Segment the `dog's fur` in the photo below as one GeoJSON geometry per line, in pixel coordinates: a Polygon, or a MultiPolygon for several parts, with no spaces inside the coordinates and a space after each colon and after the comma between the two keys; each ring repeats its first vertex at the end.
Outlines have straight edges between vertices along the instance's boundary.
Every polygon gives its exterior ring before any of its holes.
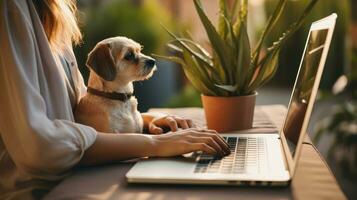
{"type": "MultiPolygon", "coordinates": [[[[98,43],[95,47],[89,54],[88,59],[86,64],[90,71],[88,86],[97,90],[106,92],[133,93],[133,81],[138,81],[150,78],[156,68],[154,59],[141,53],[141,45],[132,40],[125,37],[112,37],[104,40],[98,43]]],[[[143,119],[137,109],[137,100],[133,95],[129,100],[125,101],[114,100],[99,96],[87,93],[80,101],[75,110],[75,118],[77,122],[93,127],[98,131],[102,132],[121,133],[140,133],[143,129],[143,119]]]]}

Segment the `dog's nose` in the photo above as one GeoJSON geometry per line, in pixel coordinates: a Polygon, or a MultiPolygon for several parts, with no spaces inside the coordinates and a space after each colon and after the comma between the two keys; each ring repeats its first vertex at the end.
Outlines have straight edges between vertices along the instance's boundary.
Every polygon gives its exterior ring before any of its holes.
{"type": "Polygon", "coordinates": [[[154,59],[147,59],[145,62],[145,64],[146,66],[151,68],[155,66],[156,62],[154,59]]]}

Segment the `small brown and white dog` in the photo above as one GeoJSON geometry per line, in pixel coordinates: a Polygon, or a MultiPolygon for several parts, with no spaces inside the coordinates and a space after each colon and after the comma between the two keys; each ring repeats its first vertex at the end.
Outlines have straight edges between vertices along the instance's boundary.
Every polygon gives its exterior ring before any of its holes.
{"type": "Polygon", "coordinates": [[[125,37],[112,37],[104,40],[98,43],[93,50],[89,53],[86,65],[90,70],[87,93],[80,101],[75,111],[75,118],[77,122],[90,126],[101,132],[122,133],[141,133],[143,130],[143,119],[137,109],[137,100],[133,95],[133,82],[147,79],[151,77],[156,68],[155,60],[152,58],[141,53],[142,46],[134,41],[125,37]]]}

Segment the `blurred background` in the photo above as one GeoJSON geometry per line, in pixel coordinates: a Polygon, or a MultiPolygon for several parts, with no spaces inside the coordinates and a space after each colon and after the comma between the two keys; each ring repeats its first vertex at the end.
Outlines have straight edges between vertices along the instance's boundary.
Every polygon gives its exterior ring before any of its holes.
{"type": "MultiPolygon", "coordinates": [[[[258,91],[257,104],[288,104],[291,92],[311,22],[327,16],[334,12],[338,14],[337,23],[327,62],[324,71],[317,100],[309,127],[309,135],[314,140],[317,147],[328,162],[343,190],[349,198],[357,196],[357,132],[357,8],[357,0],[320,0],[308,18],[306,23],[285,46],[281,56],[278,71],[272,81],[258,91]]],[[[87,0],[79,2],[81,26],[84,37],[82,45],[76,47],[75,51],[81,71],[86,81],[88,77],[88,71],[85,65],[88,52],[102,39],[120,35],[134,39],[144,46],[143,52],[147,54],[168,54],[166,44],[170,39],[167,33],[162,29],[161,24],[178,33],[189,30],[197,41],[201,42],[204,47],[207,43],[207,37],[195,11],[192,1],[168,0],[87,0]]],[[[144,112],[153,107],[194,107],[201,106],[200,96],[185,78],[180,67],[173,63],[159,60],[157,65],[158,69],[152,78],[147,81],[135,83],[135,94],[139,101],[139,110],[144,112]]],[[[262,30],[268,17],[278,0],[249,0],[248,26],[251,43],[255,43],[258,36],[262,30]]],[[[298,16],[309,0],[290,0],[277,26],[269,40],[274,41],[298,16]]],[[[210,1],[203,1],[204,6],[213,22],[217,19],[218,1],[210,1]]]]}

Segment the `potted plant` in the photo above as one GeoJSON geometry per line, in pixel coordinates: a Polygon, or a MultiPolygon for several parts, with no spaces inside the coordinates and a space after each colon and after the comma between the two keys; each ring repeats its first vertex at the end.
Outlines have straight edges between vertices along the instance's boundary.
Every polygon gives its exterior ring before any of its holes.
{"type": "Polygon", "coordinates": [[[182,37],[177,36],[164,27],[166,31],[175,39],[167,46],[176,52],[176,56],[171,56],[155,55],[156,57],[170,60],[182,65],[185,74],[194,87],[202,93],[201,97],[206,117],[208,128],[223,132],[246,129],[253,127],[252,126],[257,89],[269,81],[274,75],[276,71],[279,57],[280,50],[286,41],[303,23],[306,17],[318,0],[311,0],[301,15],[282,35],[279,39],[263,52],[263,45],[268,35],[274,28],[285,6],[287,0],[279,0],[273,13],[269,18],[266,26],[263,31],[255,48],[251,50],[251,46],[247,32],[247,8],[248,0],[235,0],[230,8],[226,0],[219,0],[219,12],[218,27],[216,28],[208,18],[204,10],[200,0],[194,0],[195,8],[207,34],[211,48],[210,50],[206,50],[193,40],[189,33],[184,33],[182,37]]]}

